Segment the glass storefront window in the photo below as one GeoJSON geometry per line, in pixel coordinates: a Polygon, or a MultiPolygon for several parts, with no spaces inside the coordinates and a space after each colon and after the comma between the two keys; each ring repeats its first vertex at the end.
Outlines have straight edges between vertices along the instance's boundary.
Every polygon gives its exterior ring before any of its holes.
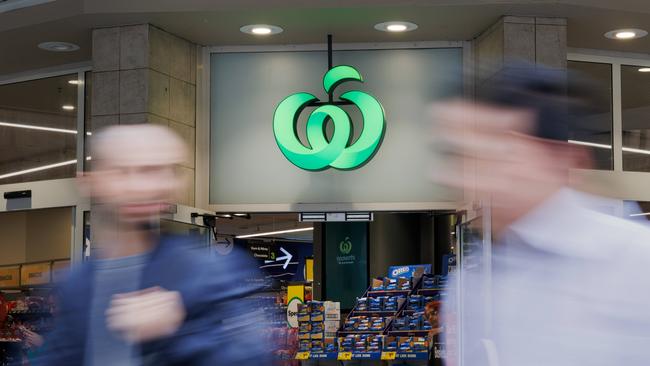
{"type": "Polygon", "coordinates": [[[10,84],[0,85],[0,184],[4,184],[74,177],[76,172],[77,110],[77,73],[10,84]]]}
{"type": "Polygon", "coordinates": [[[590,94],[588,107],[578,103],[570,108],[569,131],[569,142],[585,146],[591,150],[594,160],[594,169],[605,170],[613,170],[612,134],[613,126],[612,97],[612,64],[572,61],[568,61],[569,72],[568,87],[568,96],[579,100],[585,97],[576,86],[580,81],[575,78],[586,78],[597,86],[590,94]]]}
{"type": "Polygon", "coordinates": [[[650,72],[645,71],[648,67],[621,65],[621,90],[622,94],[621,103],[622,107],[623,161],[623,170],[627,171],[650,172],[650,72]]]}

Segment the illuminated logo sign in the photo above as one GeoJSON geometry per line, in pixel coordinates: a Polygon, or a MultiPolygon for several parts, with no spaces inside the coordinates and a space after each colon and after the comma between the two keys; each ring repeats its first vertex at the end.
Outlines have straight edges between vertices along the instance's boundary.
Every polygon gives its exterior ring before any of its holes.
{"type": "Polygon", "coordinates": [[[349,254],[351,252],[352,248],[352,243],[349,237],[347,237],[342,241],[340,242],[339,247],[341,253],[345,255],[349,254]]]}
{"type": "Polygon", "coordinates": [[[323,76],[323,87],[330,96],[330,102],[320,102],[313,94],[302,92],[293,94],[283,100],[276,108],[273,123],[273,128],[276,141],[281,151],[288,160],[300,168],[311,171],[323,170],[330,167],[342,170],[349,170],[357,168],[368,162],[378,149],[383,138],[385,127],[383,107],[374,97],[364,92],[356,90],[349,91],[340,95],[341,102],[332,102],[332,95],[335,88],[342,83],[350,81],[363,81],[362,77],[356,69],[350,66],[341,65],[332,68],[323,76]],[[353,126],[349,115],[338,105],[351,104],[359,109],[363,118],[363,128],[357,140],[353,142],[353,126]],[[306,135],[309,146],[305,146],[298,138],[297,124],[301,111],[309,106],[316,107],[309,115],[306,126],[306,135]],[[326,135],[326,126],[329,121],[333,122],[334,132],[330,139],[326,135]]]}

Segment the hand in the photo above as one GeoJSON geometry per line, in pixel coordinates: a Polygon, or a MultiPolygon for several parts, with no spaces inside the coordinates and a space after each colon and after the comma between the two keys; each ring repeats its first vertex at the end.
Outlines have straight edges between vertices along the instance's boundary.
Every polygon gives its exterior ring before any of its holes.
{"type": "Polygon", "coordinates": [[[143,342],[168,336],[176,332],[183,322],[186,314],[180,293],[173,291],[168,291],[159,287],[155,287],[139,291],[123,294],[114,295],[106,313],[107,328],[119,334],[127,341],[132,343],[143,342]]]}
{"type": "Polygon", "coordinates": [[[29,348],[38,348],[42,346],[44,342],[43,337],[36,333],[32,331],[25,328],[24,329],[23,327],[22,332],[24,336],[25,345],[29,348]]]}

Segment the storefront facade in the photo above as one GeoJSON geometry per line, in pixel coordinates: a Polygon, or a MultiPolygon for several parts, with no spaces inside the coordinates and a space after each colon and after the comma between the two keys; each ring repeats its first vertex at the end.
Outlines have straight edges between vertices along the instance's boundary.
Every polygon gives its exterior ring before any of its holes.
{"type": "MultiPolygon", "coordinates": [[[[69,255],[50,259],[70,259],[73,264],[83,261],[86,241],[92,242],[92,202],[77,191],[73,177],[91,168],[91,133],[111,125],[141,123],[163,124],[182,136],[193,154],[178,167],[191,187],[173,203],[177,206],[165,216],[176,225],[199,227],[209,243],[211,233],[197,214],[305,213],[318,214],[374,213],[374,223],[367,223],[359,235],[365,251],[336,237],[336,224],[313,222],[313,290],[315,299],[327,300],[335,291],[348,292],[329,283],[329,277],[348,256],[363,258],[362,288],[373,278],[382,276],[390,265],[432,263],[432,274],[440,273],[445,255],[455,255],[461,267],[466,255],[480,260],[489,286],[491,242],[489,203],[470,187],[461,192],[432,184],[428,171],[461,170],[472,180],[475,166],[432,155],[428,108],[432,103],[454,97],[471,98],[492,82],[510,60],[543,66],[562,72],[598,65],[593,74],[610,81],[611,89],[601,97],[611,105],[593,116],[598,122],[588,126],[579,121],[570,127],[571,142],[590,147],[597,155],[597,169],[571,171],[571,183],[590,192],[615,197],[621,204],[606,209],[621,216],[628,215],[623,201],[650,201],[648,172],[642,119],[648,116],[643,100],[628,101],[630,91],[647,87],[647,81],[635,81],[634,72],[650,65],[650,56],[646,54],[570,47],[571,22],[558,11],[555,16],[504,16],[493,19],[471,37],[442,41],[435,32],[420,35],[420,41],[395,40],[379,32],[361,42],[351,42],[345,26],[333,26],[321,35],[323,42],[292,42],[290,37],[282,44],[249,42],[200,45],[201,41],[182,36],[153,21],[93,25],[87,33],[93,53],[84,65],[63,66],[54,71],[0,75],[0,87],[70,75],[75,79],[74,122],[70,127],[74,155],[35,165],[18,158],[26,166],[0,172],[0,192],[30,192],[30,198],[10,198],[0,201],[0,212],[69,207],[70,217],[69,255]],[[298,159],[276,128],[278,110],[285,99],[298,93],[313,94],[308,107],[343,105],[342,93],[362,92],[380,104],[384,119],[367,155],[346,166],[339,161],[343,148],[325,162],[298,159]],[[29,174],[8,174],[65,162],[69,171],[49,177],[31,179],[29,174]],[[333,66],[350,65],[359,75],[347,75],[330,84],[324,79],[333,66]],[[401,237],[418,242],[416,250],[406,250],[393,242],[401,237]],[[465,239],[470,236],[480,243],[466,250],[465,239]],[[325,41],[329,32],[334,36],[330,55],[325,41]],[[4,185],[5,176],[19,180],[4,185]]],[[[312,154],[315,145],[332,146],[336,140],[357,141],[365,129],[370,112],[353,112],[350,105],[340,107],[352,118],[350,136],[336,137],[324,118],[312,124],[322,135],[312,135],[309,110],[304,105],[294,108],[288,136],[312,154]]],[[[38,125],[39,120],[26,117],[8,123],[38,125]]],[[[39,171],[60,172],[57,166],[39,171]]],[[[336,111],[329,110],[328,118],[335,119],[336,111]]],[[[346,239],[356,234],[344,232],[346,239]]]]}

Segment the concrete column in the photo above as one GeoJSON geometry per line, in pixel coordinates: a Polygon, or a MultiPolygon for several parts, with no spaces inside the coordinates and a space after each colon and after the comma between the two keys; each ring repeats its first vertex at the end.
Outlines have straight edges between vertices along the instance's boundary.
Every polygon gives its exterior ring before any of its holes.
{"type": "Polygon", "coordinates": [[[189,159],[178,167],[187,180],[187,190],[178,198],[176,203],[194,206],[195,153],[196,57],[196,45],[149,24],[102,28],[93,30],[93,66],[91,102],[91,129],[96,131],[107,126],[121,124],[154,123],[169,127],[181,136],[187,143],[190,154],[189,159]]]}
{"type": "Polygon", "coordinates": [[[475,39],[476,82],[477,92],[480,92],[482,86],[488,83],[501,72],[506,64],[523,63],[530,65],[542,65],[565,73],[567,66],[567,44],[566,39],[567,23],[565,18],[525,17],[505,16],[475,39]]]}

